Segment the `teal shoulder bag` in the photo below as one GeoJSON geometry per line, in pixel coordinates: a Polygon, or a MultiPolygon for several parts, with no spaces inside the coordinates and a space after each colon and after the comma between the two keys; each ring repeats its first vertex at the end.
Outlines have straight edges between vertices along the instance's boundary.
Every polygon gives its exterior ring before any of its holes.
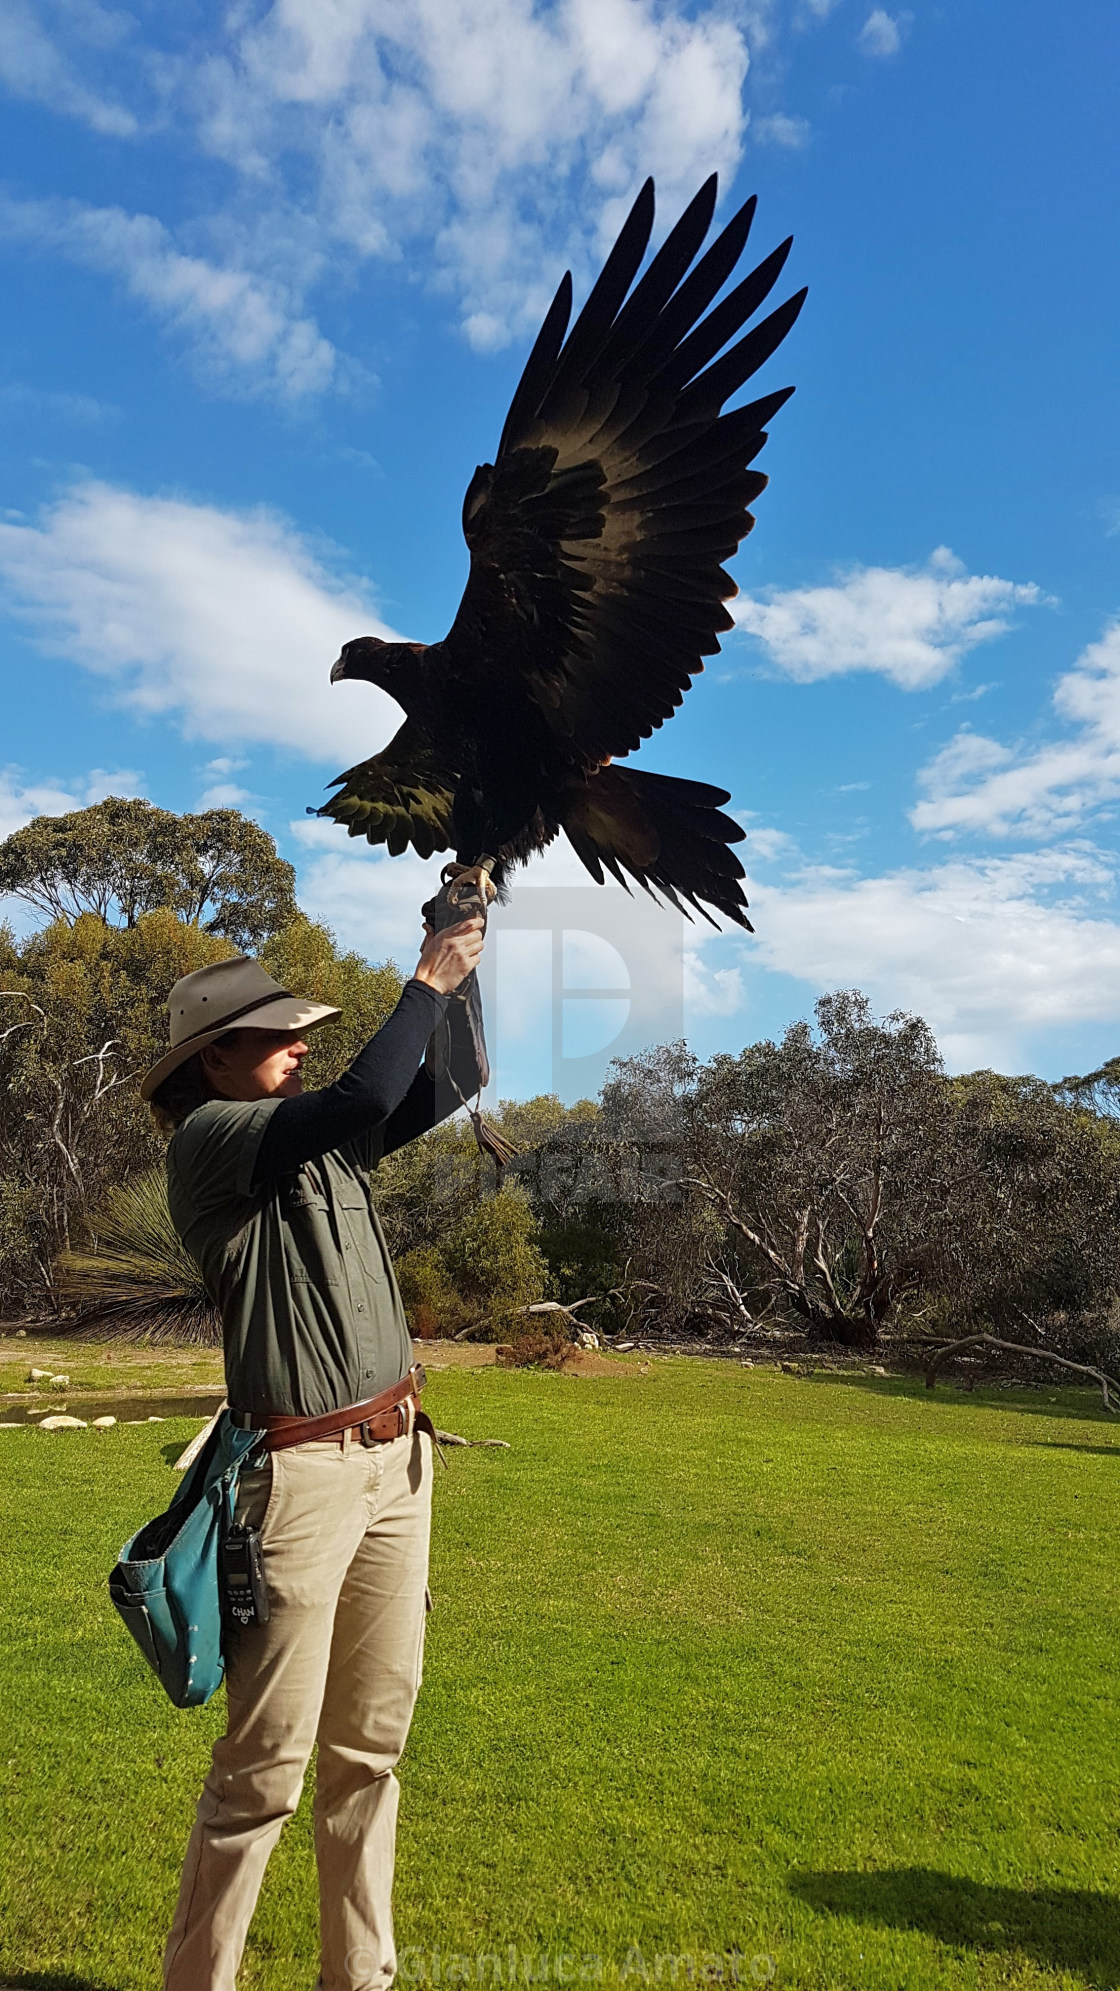
{"type": "Polygon", "coordinates": [[[125,1544],[109,1580],[110,1597],[123,1622],[174,1704],[179,1707],[201,1706],[214,1695],[224,1676],[219,1569],[221,1540],[233,1522],[238,1477],[243,1464],[261,1447],[262,1433],[236,1428],[225,1410],[165,1512],[147,1523],[125,1544]]]}

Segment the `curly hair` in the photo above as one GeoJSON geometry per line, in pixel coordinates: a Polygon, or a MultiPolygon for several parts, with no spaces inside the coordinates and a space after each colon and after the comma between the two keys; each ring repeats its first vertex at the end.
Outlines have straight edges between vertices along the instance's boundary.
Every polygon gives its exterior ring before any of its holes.
{"type": "Polygon", "coordinates": [[[200,1053],[195,1053],[172,1072],[153,1093],[149,1103],[152,1116],[160,1133],[168,1138],[197,1107],[219,1096],[206,1075],[200,1053]]]}

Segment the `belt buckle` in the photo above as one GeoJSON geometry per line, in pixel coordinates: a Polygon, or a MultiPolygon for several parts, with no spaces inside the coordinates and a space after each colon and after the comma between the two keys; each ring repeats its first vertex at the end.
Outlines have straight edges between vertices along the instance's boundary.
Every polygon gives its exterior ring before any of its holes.
{"type": "MultiPolygon", "coordinates": [[[[409,1428],[407,1401],[389,1406],[389,1411],[378,1413],[378,1417],[388,1415],[390,1410],[396,1417],[397,1429],[393,1436],[405,1435],[409,1428]]],[[[363,1420],[357,1427],[363,1447],[368,1449],[376,1445],[392,1441],[387,1439],[379,1438],[371,1431],[372,1420],[363,1420]]]]}

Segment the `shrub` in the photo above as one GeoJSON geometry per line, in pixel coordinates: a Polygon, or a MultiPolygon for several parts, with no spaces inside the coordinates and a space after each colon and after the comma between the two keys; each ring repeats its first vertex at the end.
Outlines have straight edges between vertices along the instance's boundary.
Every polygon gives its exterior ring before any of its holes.
{"type": "Polygon", "coordinates": [[[574,1346],[569,1316],[559,1313],[523,1318],[518,1321],[506,1349],[498,1351],[504,1366],[560,1369],[574,1346]]]}
{"type": "Polygon", "coordinates": [[[200,1272],[177,1236],[169,1212],[164,1171],[156,1167],[109,1193],[91,1226],[88,1248],[62,1252],[56,1270],[61,1298],[76,1313],[69,1330],[123,1338],[211,1345],[221,1343],[220,1319],[203,1286],[200,1272]]]}
{"type": "Polygon", "coordinates": [[[438,1250],[429,1247],[414,1249],[403,1256],[396,1267],[399,1286],[411,1332],[417,1339],[430,1339],[454,1335],[473,1318],[455,1287],[438,1250]]]}
{"type": "Polygon", "coordinates": [[[528,1204],[518,1194],[508,1191],[476,1205],[456,1226],[440,1253],[460,1296],[479,1321],[479,1331],[496,1335],[505,1331],[509,1321],[524,1307],[545,1296],[548,1266],[537,1244],[538,1224],[528,1204]]]}

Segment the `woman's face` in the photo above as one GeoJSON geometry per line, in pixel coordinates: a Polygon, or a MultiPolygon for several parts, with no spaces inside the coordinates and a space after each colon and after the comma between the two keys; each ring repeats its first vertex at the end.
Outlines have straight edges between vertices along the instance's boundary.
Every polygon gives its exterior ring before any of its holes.
{"type": "Polygon", "coordinates": [[[309,1048],[298,1031],[272,1031],[244,1028],[230,1031],[223,1040],[206,1048],[201,1055],[204,1068],[211,1083],[222,1097],[242,1101],[296,1097],[302,1092],[302,1065],[309,1048]]]}

